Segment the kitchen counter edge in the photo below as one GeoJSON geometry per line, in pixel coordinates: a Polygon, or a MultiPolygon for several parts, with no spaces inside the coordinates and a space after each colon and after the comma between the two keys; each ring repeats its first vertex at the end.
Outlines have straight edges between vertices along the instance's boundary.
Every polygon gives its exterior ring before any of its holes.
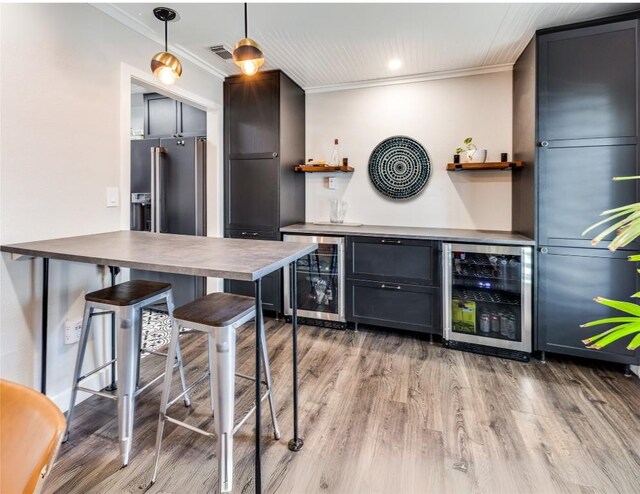
{"type": "Polygon", "coordinates": [[[449,229],[413,227],[402,227],[375,225],[350,226],[346,225],[324,225],[309,223],[295,224],[280,229],[280,233],[291,234],[315,235],[350,236],[378,236],[425,240],[435,240],[449,242],[478,243],[500,245],[510,245],[535,246],[535,241],[521,234],[505,231],[481,230],[449,229]]]}

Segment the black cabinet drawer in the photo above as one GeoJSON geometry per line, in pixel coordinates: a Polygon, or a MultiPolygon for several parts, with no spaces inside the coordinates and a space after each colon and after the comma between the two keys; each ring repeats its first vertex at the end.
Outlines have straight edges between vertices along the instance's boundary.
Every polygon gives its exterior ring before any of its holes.
{"type": "Polygon", "coordinates": [[[438,286],[439,280],[439,242],[435,241],[372,237],[349,237],[347,252],[347,277],[360,280],[391,281],[419,285],[438,286]]]}
{"type": "Polygon", "coordinates": [[[356,322],[412,331],[442,334],[442,327],[440,317],[440,307],[441,303],[440,290],[436,288],[403,284],[357,280],[347,280],[347,321],[356,322]]]}
{"type": "Polygon", "coordinates": [[[592,301],[595,296],[617,300],[629,300],[630,295],[638,291],[640,281],[636,271],[638,265],[627,261],[626,253],[595,249],[572,249],[550,247],[544,252],[537,255],[538,277],[537,347],[539,350],[629,364],[639,364],[640,354],[626,349],[629,338],[618,341],[600,350],[586,348],[582,340],[611,328],[611,325],[587,328],[580,328],[581,324],[598,319],[623,315],[615,310],[592,301]]]}
{"type": "Polygon", "coordinates": [[[230,238],[239,238],[259,240],[280,240],[280,233],[274,232],[270,232],[250,230],[227,230],[225,233],[225,237],[230,238]]]}

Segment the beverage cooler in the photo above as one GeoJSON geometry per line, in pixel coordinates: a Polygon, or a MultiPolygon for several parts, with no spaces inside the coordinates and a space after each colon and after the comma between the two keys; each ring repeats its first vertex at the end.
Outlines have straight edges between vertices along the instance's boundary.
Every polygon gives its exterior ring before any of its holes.
{"type": "Polygon", "coordinates": [[[443,248],[443,290],[444,340],[448,347],[525,361],[529,360],[532,346],[532,247],[453,244],[444,243],[443,248]]]}
{"type": "MultiPolygon", "coordinates": [[[[288,242],[317,243],[318,249],[298,260],[296,265],[297,307],[299,317],[317,320],[332,321],[338,323],[345,323],[344,249],[344,238],[340,237],[289,235],[283,235],[283,241],[288,242]]],[[[284,315],[292,315],[292,306],[289,294],[289,267],[284,267],[284,315]]]]}

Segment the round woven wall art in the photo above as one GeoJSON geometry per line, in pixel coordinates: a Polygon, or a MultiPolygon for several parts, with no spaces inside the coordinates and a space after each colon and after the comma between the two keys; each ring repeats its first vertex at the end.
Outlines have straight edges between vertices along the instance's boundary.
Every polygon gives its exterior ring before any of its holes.
{"type": "Polygon", "coordinates": [[[422,191],[426,185],[431,175],[431,164],[428,154],[422,145],[413,139],[405,136],[394,136],[384,140],[377,145],[372,152],[369,159],[369,176],[375,188],[381,193],[393,199],[405,199],[413,197],[422,191]]]}

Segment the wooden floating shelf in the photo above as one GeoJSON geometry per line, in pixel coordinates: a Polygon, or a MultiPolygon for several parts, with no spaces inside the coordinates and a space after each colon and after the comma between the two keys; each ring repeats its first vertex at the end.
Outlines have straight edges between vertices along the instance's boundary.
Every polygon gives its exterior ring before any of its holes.
{"type": "Polygon", "coordinates": [[[447,163],[447,171],[466,171],[493,170],[518,169],[523,168],[525,163],[521,161],[513,161],[509,162],[476,162],[454,163],[447,163]]]}
{"type": "Polygon", "coordinates": [[[297,165],[293,168],[295,172],[313,173],[324,172],[324,173],[337,171],[347,173],[353,173],[354,169],[353,167],[341,165],[342,166],[332,166],[310,165],[297,165]]]}

